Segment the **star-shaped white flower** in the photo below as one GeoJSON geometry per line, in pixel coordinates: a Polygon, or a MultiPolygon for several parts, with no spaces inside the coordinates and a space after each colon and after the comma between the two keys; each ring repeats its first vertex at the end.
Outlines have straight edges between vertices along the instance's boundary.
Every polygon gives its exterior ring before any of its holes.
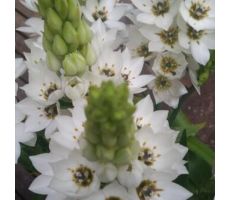
{"type": "Polygon", "coordinates": [[[156,172],[150,169],[147,169],[144,173],[143,179],[142,180],[136,188],[129,189],[129,192],[132,196],[132,200],[162,200],[160,199],[169,200],[173,199],[180,200],[185,200],[190,199],[188,198],[192,196],[192,193],[187,190],[179,185],[172,182],[173,179],[166,173],[164,173],[156,172]]]}
{"type": "Polygon", "coordinates": [[[62,82],[58,76],[52,71],[48,69],[45,62],[41,61],[34,67],[29,68],[29,83],[22,87],[22,88],[26,93],[29,97],[43,105],[51,105],[57,102],[63,95],[64,94],[62,86],[62,82]]]}
{"type": "Polygon", "coordinates": [[[110,80],[114,81],[117,85],[123,82],[127,82],[131,93],[136,93],[141,92],[145,90],[144,86],[150,82],[153,78],[153,76],[151,75],[140,75],[141,72],[143,67],[144,61],[144,57],[132,58],[129,49],[126,48],[123,52],[117,51],[113,51],[112,49],[106,48],[98,59],[96,64],[92,66],[92,70],[94,77],[95,75],[94,82],[98,84],[99,84],[103,81],[110,80]]]}
{"type": "Polygon", "coordinates": [[[46,138],[50,138],[50,137],[54,132],[56,129],[57,125],[55,119],[59,114],[59,106],[58,104],[54,104],[46,106],[38,103],[29,98],[25,98],[17,104],[16,105],[17,109],[18,109],[24,114],[27,116],[25,123],[25,131],[30,132],[35,132],[40,131],[46,128],[45,132],[46,138]]]}
{"type": "Polygon", "coordinates": [[[142,27],[139,29],[142,34],[150,41],[148,47],[150,52],[164,52],[165,50],[176,53],[180,53],[182,50],[178,42],[178,38],[179,30],[178,26],[177,26],[173,24],[170,28],[166,30],[158,28],[155,26],[146,25],[142,27]]]}
{"type": "Polygon", "coordinates": [[[116,0],[87,0],[86,3],[87,4],[83,7],[83,11],[84,15],[87,19],[89,21],[92,23],[95,21],[97,21],[99,19],[106,24],[106,26],[110,28],[114,28],[120,30],[125,28],[125,24],[119,21],[121,18],[125,13],[125,12],[131,8],[131,5],[121,3],[121,4],[116,3],[116,0]]]}
{"type": "Polygon", "coordinates": [[[188,149],[181,145],[175,143],[178,132],[172,130],[168,128],[163,129],[158,133],[154,133],[150,127],[146,127],[139,130],[136,135],[136,138],[140,145],[140,148],[137,159],[142,163],[143,163],[146,168],[151,168],[157,171],[165,172],[170,173],[174,180],[179,175],[188,173],[184,165],[186,163],[183,159],[188,149]]]}
{"type": "MultiPolygon", "coordinates": [[[[92,30],[94,34],[93,33],[92,45],[95,50],[97,56],[99,56],[103,50],[107,47],[109,47],[113,45],[116,40],[117,30],[115,29],[111,29],[107,30],[105,24],[100,20],[102,19],[97,19],[99,20],[95,21],[91,27],[92,30]]],[[[117,45],[119,44],[115,44],[117,45]]]]}
{"type": "Polygon", "coordinates": [[[181,96],[187,93],[187,91],[185,87],[179,80],[175,79],[176,80],[171,80],[164,76],[160,75],[159,75],[154,78],[154,80],[148,85],[151,90],[152,90],[156,103],[164,102],[170,106],[174,108],[176,108],[178,105],[180,96],[181,96]]]}
{"type": "Polygon", "coordinates": [[[127,40],[128,40],[126,45],[130,50],[133,57],[144,57],[146,61],[149,60],[154,57],[153,53],[149,51],[148,47],[148,43],[149,43],[147,39],[143,36],[137,28],[136,25],[131,25],[127,27],[128,34],[127,36],[127,40]]]}
{"type": "Polygon", "coordinates": [[[85,100],[80,100],[75,102],[74,108],[70,110],[72,114],[72,117],[67,115],[59,116],[56,119],[57,126],[58,132],[54,133],[54,134],[51,139],[52,140],[56,142],[56,143],[70,150],[77,149],[79,149],[79,141],[80,137],[84,130],[84,123],[86,120],[84,109],[84,108],[86,104],[85,100]]]}
{"type": "Polygon", "coordinates": [[[179,42],[182,47],[191,51],[192,55],[197,62],[203,65],[204,65],[209,61],[210,55],[209,49],[214,49],[215,47],[215,34],[213,30],[201,30],[197,31],[189,25],[185,23],[185,22],[180,15],[178,15],[177,22],[181,30],[179,33],[179,42]]]}
{"type": "Polygon", "coordinates": [[[155,133],[161,132],[160,131],[164,128],[169,128],[168,120],[167,119],[168,115],[168,111],[166,110],[160,110],[154,111],[153,102],[149,94],[147,96],[139,101],[136,105],[136,110],[134,114],[134,121],[137,128],[138,129],[140,129],[147,126],[152,128],[155,133]]]}
{"type": "Polygon", "coordinates": [[[34,12],[38,12],[37,5],[38,1],[37,3],[37,0],[20,0],[20,4],[21,3],[27,8],[33,11],[34,12]]]}
{"type": "Polygon", "coordinates": [[[177,0],[132,0],[133,4],[139,9],[143,12],[138,15],[137,16],[137,20],[146,24],[154,24],[160,28],[167,30],[171,25],[178,11],[179,1],[177,0]]]}
{"type": "Polygon", "coordinates": [[[34,180],[29,189],[34,192],[41,194],[46,194],[51,200],[53,196],[59,196],[59,198],[64,200],[71,199],[82,198],[86,197],[99,190],[100,184],[96,171],[97,167],[94,163],[90,162],[81,156],[80,152],[75,150],[75,151],[70,152],[68,158],[64,158],[59,155],[51,153],[47,154],[43,154],[36,156],[30,157],[35,167],[42,174],[34,180]]]}
{"type": "Polygon", "coordinates": [[[185,0],[181,2],[179,11],[185,21],[192,27],[197,31],[199,31],[205,29],[215,29],[215,0],[185,0]]]}
{"type": "Polygon", "coordinates": [[[161,54],[158,54],[154,61],[152,68],[155,74],[160,75],[162,75],[169,78],[170,79],[179,79],[185,74],[185,70],[187,66],[188,63],[187,62],[184,55],[182,53],[178,54],[173,53],[169,52],[165,52],[161,54]]]}

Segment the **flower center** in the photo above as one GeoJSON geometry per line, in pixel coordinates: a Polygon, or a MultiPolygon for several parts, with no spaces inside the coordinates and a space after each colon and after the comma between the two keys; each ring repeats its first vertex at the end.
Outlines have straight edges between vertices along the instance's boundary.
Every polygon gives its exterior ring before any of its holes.
{"type": "Polygon", "coordinates": [[[208,13],[208,12],[210,9],[209,7],[202,4],[199,2],[195,2],[197,3],[192,3],[192,5],[189,10],[190,16],[197,20],[200,20],[206,17],[208,13]]]}
{"type": "Polygon", "coordinates": [[[143,44],[141,45],[136,49],[137,53],[140,57],[146,57],[150,55],[152,53],[150,53],[148,48],[148,44],[143,44]]]}
{"type": "Polygon", "coordinates": [[[108,12],[106,9],[106,7],[102,7],[104,8],[101,10],[97,10],[97,7],[95,11],[92,15],[95,20],[99,19],[99,17],[102,21],[103,22],[107,20],[107,16],[108,12]]]}
{"type": "Polygon", "coordinates": [[[138,156],[138,160],[142,161],[143,162],[148,166],[154,165],[153,164],[155,160],[154,157],[154,154],[152,150],[148,148],[142,148],[138,156]]]}
{"type": "Polygon", "coordinates": [[[51,105],[47,107],[44,109],[46,117],[49,119],[54,119],[58,114],[57,106],[58,105],[55,104],[51,105]]]}
{"type": "Polygon", "coordinates": [[[171,27],[173,28],[169,28],[168,31],[164,30],[159,33],[155,33],[160,36],[161,41],[167,45],[171,46],[172,49],[174,45],[178,40],[178,27],[171,27]]]}
{"type": "Polygon", "coordinates": [[[115,73],[114,66],[113,64],[110,68],[107,63],[106,63],[104,67],[100,69],[101,74],[103,74],[109,77],[111,77],[115,76],[115,73]]]}
{"type": "Polygon", "coordinates": [[[157,89],[160,90],[166,90],[171,87],[171,83],[169,79],[167,77],[163,76],[158,76],[155,80],[155,84],[157,89]]]}
{"type": "Polygon", "coordinates": [[[72,179],[77,185],[79,185],[85,187],[89,186],[92,183],[93,179],[93,172],[92,170],[85,166],[80,166],[82,167],[72,170],[71,168],[72,176],[73,174],[72,179]]]}
{"type": "Polygon", "coordinates": [[[172,75],[176,75],[175,71],[179,65],[174,58],[167,56],[163,56],[165,57],[162,57],[160,64],[160,66],[163,71],[163,72],[167,73],[171,73],[172,75]]]}
{"type": "Polygon", "coordinates": [[[170,7],[169,2],[168,0],[164,0],[166,1],[161,1],[156,3],[156,4],[152,6],[152,11],[155,16],[164,16],[164,14],[165,14],[169,11],[170,7]]]}
{"type": "Polygon", "coordinates": [[[156,195],[156,196],[160,197],[160,193],[158,193],[164,190],[157,188],[156,183],[156,181],[145,180],[140,183],[140,184],[136,189],[136,191],[140,200],[149,200],[156,195]]]}
{"type": "Polygon", "coordinates": [[[190,26],[188,26],[187,33],[188,37],[193,40],[198,40],[203,36],[204,32],[203,30],[197,31],[190,26]]]}
{"type": "MultiPolygon", "coordinates": [[[[48,100],[50,94],[57,90],[58,88],[56,84],[52,82],[51,81],[49,86],[46,90],[40,89],[40,90],[42,94],[39,94],[39,96],[43,96],[45,100],[48,100]]],[[[46,85],[44,82],[43,86],[47,86],[46,85]]]]}
{"type": "Polygon", "coordinates": [[[122,200],[118,197],[112,197],[114,196],[106,198],[106,200],[122,200]]]}

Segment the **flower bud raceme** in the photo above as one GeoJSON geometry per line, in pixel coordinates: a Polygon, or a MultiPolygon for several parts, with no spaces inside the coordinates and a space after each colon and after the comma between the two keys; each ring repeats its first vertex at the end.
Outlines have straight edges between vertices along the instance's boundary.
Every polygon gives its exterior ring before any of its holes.
{"type": "Polygon", "coordinates": [[[128,88],[126,84],[122,84],[116,87],[113,82],[109,81],[110,82],[103,82],[101,87],[92,86],[89,90],[88,100],[88,104],[85,110],[87,120],[85,124],[85,137],[87,141],[83,152],[86,157],[90,160],[96,160],[100,162],[107,163],[111,163],[119,166],[122,165],[129,164],[137,155],[139,149],[139,145],[135,138],[135,131],[133,118],[133,114],[135,110],[134,106],[128,102],[128,88]]]}
{"type": "Polygon", "coordinates": [[[50,69],[57,72],[62,68],[64,68],[65,74],[67,76],[82,75],[85,71],[87,69],[87,65],[91,65],[95,63],[96,57],[94,51],[90,44],[92,39],[92,33],[89,27],[86,22],[82,18],[81,7],[78,0],[38,0],[38,8],[39,12],[44,19],[45,23],[44,24],[43,47],[47,53],[47,62],[50,69]]]}

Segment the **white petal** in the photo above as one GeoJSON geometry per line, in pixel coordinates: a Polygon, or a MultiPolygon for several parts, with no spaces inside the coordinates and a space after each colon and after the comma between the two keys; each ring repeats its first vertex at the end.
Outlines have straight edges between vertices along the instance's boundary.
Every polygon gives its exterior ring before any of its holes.
{"type": "Polygon", "coordinates": [[[49,185],[51,181],[52,177],[43,175],[39,175],[41,176],[36,177],[32,183],[29,188],[29,190],[35,193],[41,194],[45,195],[53,192],[49,187],[49,185]]]}
{"type": "Polygon", "coordinates": [[[200,42],[199,41],[199,45],[197,42],[192,42],[191,45],[191,51],[194,58],[197,62],[203,65],[206,65],[209,60],[210,56],[210,55],[209,51],[207,47],[204,43],[200,42]]]}
{"type": "Polygon", "coordinates": [[[142,13],[138,15],[137,18],[138,21],[146,24],[154,24],[155,20],[155,18],[152,14],[142,13]]]}

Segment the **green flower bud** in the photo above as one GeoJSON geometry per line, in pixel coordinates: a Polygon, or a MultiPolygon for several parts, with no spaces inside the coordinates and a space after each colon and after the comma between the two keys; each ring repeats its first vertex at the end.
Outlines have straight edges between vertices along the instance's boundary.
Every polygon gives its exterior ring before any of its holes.
{"type": "Polygon", "coordinates": [[[52,7],[52,0],[38,0],[38,6],[39,12],[41,16],[46,17],[46,12],[48,8],[52,7]]]}
{"type": "Polygon", "coordinates": [[[95,146],[89,144],[86,146],[87,147],[83,149],[83,156],[87,157],[88,158],[92,161],[96,161],[97,159],[96,155],[95,154],[96,151],[95,146]]]}
{"type": "Polygon", "coordinates": [[[52,48],[52,44],[48,41],[44,35],[43,34],[42,43],[45,50],[46,51],[53,49],[52,48]]]}
{"type": "Polygon", "coordinates": [[[52,48],[53,52],[57,55],[64,55],[68,52],[68,48],[65,42],[60,35],[55,35],[53,42],[52,48]]]}
{"type": "Polygon", "coordinates": [[[47,51],[47,62],[48,66],[51,70],[56,72],[60,70],[59,69],[61,68],[61,63],[59,59],[50,51],[47,51]]]}
{"type": "Polygon", "coordinates": [[[68,14],[68,4],[67,0],[55,0],[54,2],[55,8],[58,13],[63,20],[65,20],[68,14]]]}
{"type": "MultiPolygon", "coordinates": [[[[70,22],[66,21],[63,27],[63,37],[67,43],[71,44],[72,43],[77,44],[74,46],[78,47],[79,43],[78,44],[77,32],[73,26],[70,22]]],[[[75,51],[77,49],[76,47],[75,51]]]]}
{"type": "Polygon", "coordinates": [[[95,52],[93,48],[90,44],[88,44],[84,46],[81,52],[82,52],[82,53],[85,58],[88,65],[93,65],[96,61],[96,56],[95,52]]]}
{"type": "Polygon", "coordinates": [[[117,151],[115,156],[114,159],[114,163],[118,165],[124,165],[128,163],[126,162],[130,162],[132,159],[132,153],[130,149],[128,148],[123,148],[117,151]]]}
{"type": "Polygon", "coordinates": [[[45,24],[44,27],[44,35],[48,41],[52,42],[54,37],[47,24],[45,24]]]}
{"type": "Polygon", "coordinates": [[[49,8],[47,12],[47,23],[51,30],[55,32],[61,33],[62,29],[62,21],[61,19],[55,11],[51,8],[49,8]]]}
{"type": "Polygon", "coordinates": [[[78,27],[81,20],[81,11],[80,6],[77,0],[68,0],[69,9],[69,13],[68,18],[73,24],[76,29],[78,27]]]}
{"type": "Polygon", "coordinates": [[[101,145],[97,145],[96,148],[96,153],[97,157],[101,159],[103,161],[112,161],[114,157],[115,151],[112,149],[108,149],[104,147],[101,145]]]}
{"type": "Polygon", "coordinates": [[[92,35],[91,31],[88,26],[84,20],[82,20],[79,24],[78,30],[78,34],[79,40],[81,45],[86,45],[89,41],[90,43],[91,37],[91,33],[92,35]]]}
{"type": "Polygon", "coordinates": [[[103,133],[105,134],[102,134],[102,144],[105,146],[111,148],[109,147],[114,147],[117,143],[117,137],[111,137],[111,135],[107,133],[103,133]]]}
{"type": "Polygon", "coordinates": [[[65,71],[65,75],[69,76],[78,75],[80,75],[79,76],[83,74],[87,68],[86,62],[84,58],[80,53],[76,52],[69,54],[65,56],[63,63],[64,71],[65,71]]]}

